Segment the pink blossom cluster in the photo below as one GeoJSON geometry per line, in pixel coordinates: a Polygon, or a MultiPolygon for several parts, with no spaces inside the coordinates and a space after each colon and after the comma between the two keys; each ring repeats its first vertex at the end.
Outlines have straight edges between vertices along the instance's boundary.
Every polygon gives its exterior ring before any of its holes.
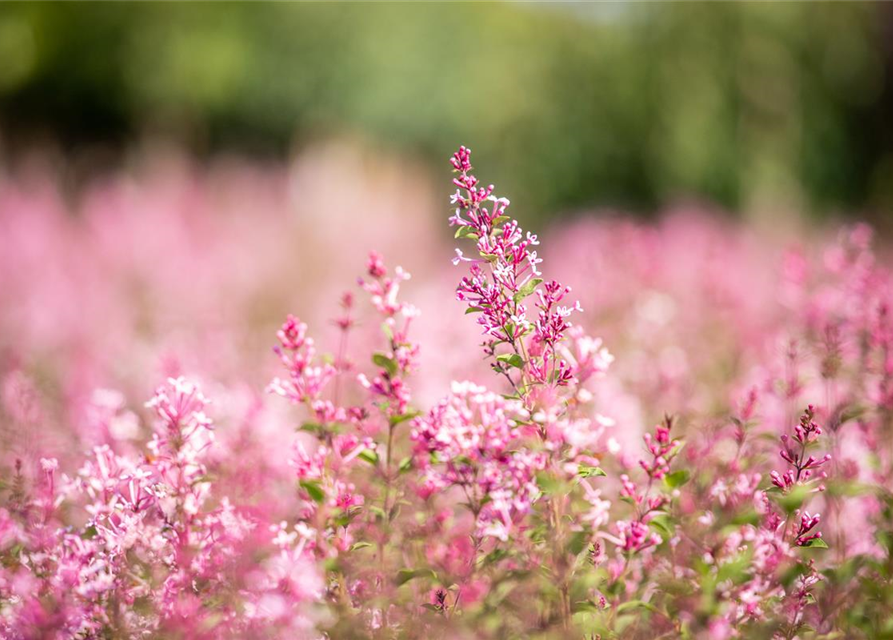
{"type": "Polygon", "coordinates": [[[290,560],[295,576],[281,575],[281,560],[270,547],[258,564],[246,563],[246,554],[260,542],[254,519],[223,495],[215,495],[205,460],[213,441],[212,422],[203,410],[209,402],[194,383],[178,377],[159,388],[147,404],[157,419],[146,453],[139,457],[118,455],[107,445],[98,446],[74,477],[56,477],[59,463],[54,459],[41,459],[44,480],[35,484],[31,497],[17,492],[2,512],[4,568],[0,583],[0,629],[7,638],[71,637],[78,638],[164,636],[195,637],[229,637],[258,632],[277,637],[301,637],[313,630],[313,604],[321,594],[322,580],[314,565],[298,555],[290,560]],[[287,607],[270,607],[286,581],[292,581],[287,607]],[[80,513],[78,526],[66,525],[71,510],[80,513]]]}
{"type": "MultiPolygon", "coordinates": [[[[23,322],[12,311],[0,313],[0,325],[29,347],[0,344],[0,484],[0,638],[692,638],[886,638],[893,591],[893,452],[893,325],[889,263],[865,226],[847,227],[831,238],[819,229],[784,243],[748,226],[677,213],[651,225],[607,218],[583,220],[553,231],[543,245],[508,215],[509,202],[472,174],[471,152],[463,146],[452,158],[454,239],[473,242],[473,253],[455,255],[466,274],[439,276],[389,267],[378,252],[348,268],[364,273],[329,312],[305,285],[292,293],[290,245],[246,258],[237,247],[254,234],[230,217],[216,222],[201,201],[207,186],[140,195],[166,213],[145,265],[104,237],[139,238],[139,216],[116,218],[129,191],[120,185],[71,221],[33,205],[31,220],[8,212],[28,197],[0,187],[0,222],[17,241],[0,238],[0,269],[14,292],[0,291],[0,302],[23,301],[18,310],[40,302],[71,322],[23,322]],[[112,327],[59,310],[60,299],[91,312],[66,286],[68,270],[91,282],[112,327]],[[156,337],[180,335],[168,322],[178,309],[198,327],[190,350],[156,337]],[[274,358],[236,329],[256,316],[261,344],[274,343],[274,358]],[[222,266],[244,264],[264,286],[248,287],[222,266]],[[130,401],[155,378],[168,379],[145,404],[130,401]],[[205,285],[193,294],[177,289],[184,272],[205,285]],[[244,315],[215,302],[213,291],[229,293],[244,315]],[[470,318],[475,316],[484,336],[482,368],[470,318]],[[116,277],[139,291],[121,297],[107,281],[116,277]],[[179,353],[148,367],[148,353],[179,353]],[[60,256],[41,271],[34,256],[60,256]],[[575,290],[543,274],[547,267],[575,290]],[[450,286],[462,304],[449,306],[450,286]]],[[[417,263],[445,248],[412,231],[406,221],[417,263]]],[[[372,232],[336,235],[349,257],[355,240],[382,240],[372,232]]],[[[315,278],[328,278],[340,262],[325,256],[315,278]]],[[[397,179],[385,191],[399,194],[393,210],[408,196],[397,179]]],[[[273,216],[263,218],[271,238],[283,231],[273,216]]],[[[306,232],[324,234],[317,216],[306,232]]],[[[314,207],[338,195],[329,188],[314,207]]]]}
{"type": "Polygon", "coordinates": [[[417,418],[410,438],[416,443],[417,466],[424,471],[420,491],[424,497],[454,486],[462,490],[474,515],[479,533],[507,540],[515,521],[526,515],[540,492],[536,482],[536,473],[544,468],[546,459],[544,454],[519,447],[524,438],[525,425],[529,420],[529,414],[518,400],[506,400],[500,395],[469,382],[454,383],[450,395],[423,417],[417,418]]]}
{"type": "Polygon", "coordinates": [[[453,180],[458,189],[450,201],[457,206],[449,222],[459,227],[455,236],[474,239],[479,258],[467,258],[459,248],[454,263],[471,262],[471,275],[463,278],[457,290],[457,298],[467,303],[469,312],[480,314],[478,320],[488,337],[484,353],[495,358],[494,369],[511,380],[513,367],[521,370],[520,381],[512,381],[516,387],[520,384],[524,396],[531,385],[565,385],[574,377],[570,366],[556,349],[571,325],[567,319],[574,310],[582,311],[578,302],[569,306],[560,304],[571,290],[556,281],[544,282],[537,266],[542,262],[533,248],[539,244],[537,236],[529,233],[525,235],[516,221],[507,215],[508,199],[493,196],[494,186],[481,187],[478,178],[471,174],[470,150],[462,146],[452,157],[451,162],[458,177],[453,180]],[[533,321],[527,317],[528,307],[524,300],[535,293],[538,316],[533,321]],[[506,350],[503,354],[497,355],[497,350],[506,350]]]}

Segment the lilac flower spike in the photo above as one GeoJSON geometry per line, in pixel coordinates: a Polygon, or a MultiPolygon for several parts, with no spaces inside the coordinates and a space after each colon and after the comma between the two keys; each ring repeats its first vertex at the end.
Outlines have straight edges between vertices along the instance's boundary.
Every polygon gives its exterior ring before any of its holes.
{"type": "Polygon", "coordinates": [[[520,394],[526,397],[534,385],[564,386],[573,378],[572,366],[563,358],[558,348],[572,324],[568,319],[572,312],[581,310],[579,303],[560,304],[571,289],[555,281],[544,284],[539,267],[542,261],[534,248],[539,244],[537,236],[523,231],[517,221],[507,215],[508,199],[493,195],[494,185],[481,186],[477,177],[471,174],[470,150],[463,146],[450,159],[457,176],[453,181],[457,189],[450,202],[457,207],[448,221],[457,228],[456,238],[469,238],[476,242],[478,258],[468,258],[459,249],[453,263],[470,262],[470,275],[463,277],[457,289],[457,299],[468,304],[467,313],[476,313],[486,339],[483,346],[487,356],[494,359],[493,368],[506,377],[520,394]],[[537,316],[532,319],[528,314],[532,310],[524,300],[535,293],[537,316]]]}

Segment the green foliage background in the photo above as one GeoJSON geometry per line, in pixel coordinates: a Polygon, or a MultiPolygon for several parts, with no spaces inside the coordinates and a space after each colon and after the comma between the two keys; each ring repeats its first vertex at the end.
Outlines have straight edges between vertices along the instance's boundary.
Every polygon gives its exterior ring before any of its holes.
{"type": "Polygon", "coordinates": [[[226,148],[276,156],[322,136],[353,136],[441,165],[459,141],[469,145],[500,189],[524,204],[523,216],[590,206],[619,206],[646,213],[680,197],[697,197],[736,211],[769,198],[820,215],[839,210],[885,212],[893,203],[893,51],[893,11],[883,4],[655,3],[540,5],[505,3],[478,4],[100,3],[0,4],[0,124],[12,151],[47,133],[73,151],[98,141],[118,145],[158,132],[181,139],[200,154],[226,148]]]}

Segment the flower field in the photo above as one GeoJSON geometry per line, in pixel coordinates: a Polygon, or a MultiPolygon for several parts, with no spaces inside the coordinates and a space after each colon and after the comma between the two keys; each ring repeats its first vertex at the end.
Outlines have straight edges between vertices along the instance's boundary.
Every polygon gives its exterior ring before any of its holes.
{"type": "Polygon", "coordinates": [[[463,146],[444,165],[438,192],[403,165],[330,147],[302,156],[291,169],[229,160],[203,170],[174,155],[119,171],[73,194],[59,175],[39,164],[0,180],[0,638],[122,638],[551,638],[832,639],[893,637],[893,292],[885,244],[866,225],[820,226],[793,233],[680,208],[648,223],[617,216],[582,217],[539,230],[522,229],[505,199],[463,146]]]}

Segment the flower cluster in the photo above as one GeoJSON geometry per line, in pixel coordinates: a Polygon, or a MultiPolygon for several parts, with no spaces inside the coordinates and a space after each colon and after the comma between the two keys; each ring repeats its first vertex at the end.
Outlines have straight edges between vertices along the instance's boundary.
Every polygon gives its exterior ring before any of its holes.
{"type": "Polygon", "coordinates": [[[411,436],[415,444],[417,463],[423,474],[419,491],[425,498],[450,487],[460,487],[475,517],[477,528],[481,534],[507,540],[515,522],[529,512],[532,503],[539,495],[535,474],[545,467],[545,455],[520,448],[529,414],[518,401],[508,400],[473,383],[453,383],[452,393],[424,416],[416,419],[411,436]]]}
{"type": "MultiPolygon", "coordinates": [[[[331,323],[311,305],[273,330],[261,301],[284,298],[294,288],[280,262],[263,251],[241,261],[261,285],[249,291],[190,257],[194,246],[180,237],[180,228],[228,228],[207,240],[220,260],[232,261],[249,230],[206,213],[167,214],[169,261],[158,261],[158,245],[140,261],[96,231],[140,237],[137,220],[85,204],[89,234],[72,215],[59,232],[48,204],[27,219],[6,213],[0,184],[0,221],[17,242],[0,233],[0,300],[44,301],[25,326],[0,313],[0,318],[0,539],[0,638],[483,638],[688,638],[699,640],[885,637],[893,591],[893,452],[893,280],[864,225],[846,229],[833,239],[809,232],[787,248],[706,217],[678,215],[647,225],[618,220],[583,220],[540,243],[508,216],[509,203],[471,174],[470,151],[463,147],[451,159],[456,190],[450,222],[476,250],[455,260],[467,267],[456,296],[483,328],[486,369],[475,366],[474,331],[452,317],[435,280],[419,282],[372,252],[354,289],[341,294],[331,323]],[[158,303],[102,306],[113,328],[138,309],[140,332],[98,331],[57,303],[72,299],[66,276],[79,270],[111,300],[110,271],[158,303]],[[185,318],[218,318],[187,350],[164,319],[182,306],[185,318]],[[43,223],[42,255],[67,256],[59,269],[35,270],[21,237],[43,223]],[[258,319],[276,359],[239,356],[250,319],[258,319]],[[144,405],[130,403],[157,382],[145,376],[160,369],[167,380],[144,405]],[[403,298],[419,293],[434,309],[423,316],[403,298]],[[216,286],[178,288],[186,271],[216,286]],[[142,347],[122,367],[118,342],[142,347]],[[69,248],[81,244],[100,249],[77,261],[69,248]],[[228,294],[219,308],[201,297],[211,290],[228,294]],[[208,401],[194,379],[213,380],[208,401]],[[227,315],[231,296],[245,313],[227,315]],[[558,279],[544,276],[541,252],[558,279]],[[121,391],[93,388],[117,380],[121,391]],[[33,284],[16,276],[29,266],[33,284]],[[12,334],[28,348],[2,341],[12,334]],[[574,291],[559,283],[577,277],[574,291]]],[[[143,196],[164,212],[177,205],[146,189],[143,196]]],[[[437,253],[418,236],[419,256],[437,253]]],[[[338,242],[372,239],[364,230],[338,242]]]]}
{"type": "Polygon", "coordinates": [[[412,304],[397,300],[401,282],[409,279],[411,275],[398,266],[393,277],[389,277],[381,256],[373,252],[369,257],[367,270],[370,281],[359,280],[364,290],[369,293],[373,305],[384,318],[384,330],[389,343],[387,352],[373,354],[373,362],[381,368],[371,382],[365,374],[359,374],[358,379],[361,385],[380,398],[387,414],[392,418],[405,414],[411,397],[404,378],[414,370],[419,348],[408,337],[411,321],[420,314],[412,304]],[[403,324],[399,323],[396,317],[398,313],[403,315],[403,324]]]}
{"type": "Polygon", "coordinates": [[[676,456],[681,444],[679,440],[671,440],[670,433],[673,423],[672,418],[666,417],[663,424],[656,426],[654,436],[647,432],[643,437],[646,446],[652,458],[650,461],[640,460],[639,464],[651,480],[661,480],[670,472],[670,464],[676,456]]]}
{"type": "Polygon", "coordinates": [[[330,363],[316,363],[316,352],[313,339],[307,336],[308,326],[290,314],[277,333],[279,344],[274,349],[289,377],[285,379],[275,378],[270,384],[269,389],[297,404],[307,404],[313,411],[320,422],[326,423],[339,419],[333,405],[322,398],[322,393],[326,386],[335,376],[338,370],[330,363]]]}
{"type": "Polygon", "coordinates": [[[568,306],[559,304],[571,290],[554,280],[544,284],[538,266],[542,261],[533,247],[539,244],[537,236],[529,233],[525,235],[517,222],[507,215],[508,199],[493,196],[494,186],[481,187],[477,178],[471,174],[470,150],[462,146],[450,160],[458,176],[453,180],[458,189],[451,201],[457,207],[449,222],[459,227],[455,236],[474,239],[479,258],[467,258],[459,248],[454,263],[469,262],[471,274],[463,278],[457,289],[457,298],[468,305],[468,311],[479,314],[478,321],[487,336],[484,353],[494,358],[493,368],[511,381],[524,395],[531,385],[566,385],[574,377],[570,366],[557,349],[571,325],[568,318],[574,310],[580,311],[579,302],[568,306]],[[538,315],[533,321],[528,318],[528,306],[523,301],[535,293],[538,315]],[[512,380],[512,368],[520,369],[520,380],[512,380]],[[502,345],[507,346],[507,352],[499,354],[502,345]]]}
{"type": "Polygon", "coordinates": [[[814,422],[815,409],[811,404],[801,417],[799,423],[795,426],[793,440],[786,433],[781,436],[782,448],[779,455],[792,466],[783,475],[776,471],[771,471],[772,484],[783,490],[788,490],[797,484],[809,481],[813,474],[820,467],[831,460],[831,454],[826,454],[818,459],[811,455],[807,456],[807,449],[822,433],[821,427],[814,422]]]}
{"type": "MultiPolygon", "coordinates": [[[[258,632],[277,637],[301,637],[313,627],[309,609],[271,616],[266,604],[279,588],[265,566],[256,567],[254,585],[249,581],[240,560],[257,541],[256,523],[233,505],[226,496],[213,496],[207,468],[208,451],[213,441],[212,423],[204,411],[208,401],[195,384],[179,377],[160,387],[147,405],[157,417],[147,454],[138,458],[118,455],[106,445],[96,447],[92,456],[72,479],[64,475],[57,484],[58,463],[54,458],[41,460],[48,500],[35,499],[32,504],[45,504],[39,515],[22,500],[13,511],[0,510],[6,562],[0,588],[3,611],[0,628],[8,638],[61,637],[135,637],[149,635],[196,637],[221,637],[258,632]],[[85,524],[76,528],[61,524],[62,507],[82,511],[85,524]]],[[[316,569],[306,564],[305,577],[291,594],[289,607],[318,598],[316,569]]]]}

